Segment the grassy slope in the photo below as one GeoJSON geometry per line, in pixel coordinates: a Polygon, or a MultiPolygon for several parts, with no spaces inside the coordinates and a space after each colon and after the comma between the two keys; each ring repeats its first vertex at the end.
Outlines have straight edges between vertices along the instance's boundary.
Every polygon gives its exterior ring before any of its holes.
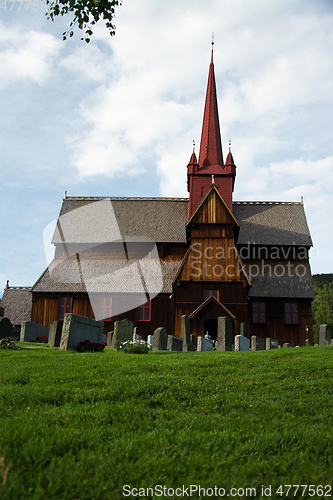
{"type": "Polygon", "coordinates": [[[304,348],[245,353],[150,353],[146,355],[130,355],[109,350],[101,354],[67,352],[41,345],[36,349],[0,352],[0,412],[1,418],[0,453],[12,466],[6,484],[0,487],[0,499],[7,499],[121,499],[123,485],[128,484],[134,487],[153,487],[156,483],[172,487],[195,484],[205,487],[255,487],[261,491],[261,485],[300,484],[331,484],[333,473],[332,450],[332,419],[333,411],[332,364],[333,348],[304,348]]]}

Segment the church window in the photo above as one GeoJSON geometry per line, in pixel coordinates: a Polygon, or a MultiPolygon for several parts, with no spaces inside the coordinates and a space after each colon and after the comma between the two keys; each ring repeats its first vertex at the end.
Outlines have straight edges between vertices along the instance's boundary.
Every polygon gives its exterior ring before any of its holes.
{"type": "Polygon", "coordinates": [[[285,323],[288,324],[299,324],[299,316],[298,303],[288,302],[286,303],[285,304],[285,323]]]}
{"type": "Polygon", "coordinates": [[[266,323],[266,303],[264,302],[253,302],[252,305],[252,319],[253,323],[257,323],[264,324],[266,323]]]}
{"type": "Polygon", "coordinates": [[[217,289],[205,289],[204,292],[204,298],[205,300],[209,298],[211,296],[215,297],[218,301],[219,299],[219,290],[217,289]]]}
{"type": "Polygon", "coordinates": [[[104,297],[100,296],[99,298],[98,309],[98,320],[109,320],[111,319],[112,301],[112,297],[104,297]]]}
{"type": "Polygon", "coordinates": [[[140,306],[139,305],[138,312],[138,321],[150,321],[151,319],[151,302],[150,300],[148,301],[140,306]]]}
{"type": "Polygon", "coordinates": [[[60,296],[59,301],[58,320],[64,320],[64,317],[65,313],[71,313],[72,311],[72,297],[61,297],[60,296]]]}

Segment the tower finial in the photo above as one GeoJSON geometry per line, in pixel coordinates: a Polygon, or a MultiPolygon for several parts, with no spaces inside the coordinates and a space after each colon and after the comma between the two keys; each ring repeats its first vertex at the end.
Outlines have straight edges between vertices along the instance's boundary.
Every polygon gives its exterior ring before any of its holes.
{"type": "Polygon", "coordinates": [[[211,37],[212,37],[212,41],[211,44],[213,48],[214,44],[215,35],[213,31],[211,37]]]}
{"type": "Polygon", "coordinates": [[[229,152],[231,152],[231,139],[229,139],[229,152]]]}
{"type": "Polygon", "coordinates": [[[193,152],[195,152],[195,140],[193,140],[193,152]]]}

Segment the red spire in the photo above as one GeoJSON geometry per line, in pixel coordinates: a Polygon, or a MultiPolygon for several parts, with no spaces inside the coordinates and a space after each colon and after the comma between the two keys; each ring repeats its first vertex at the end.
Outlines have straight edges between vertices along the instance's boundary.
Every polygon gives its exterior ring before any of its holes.
{"type": "Polygon", "coordinates": [[[213,48],[212,50],[211,61],[209,71],[208,81],[205,105],[202,130],[199,159],[199,164],[200,168],[206,168],[210,166],[218,166],[223,168],[223,160],[221,138],[218,112],[217,97],[214,71],[213,56],[213,48]]]}
{"type": "Polygon", "coordinates": [[[235,166],[233,157],[231,151],[231,145],[229,141],[229,151],[226,159],[225,166],[226,167],[230,167],[235,166]]]}

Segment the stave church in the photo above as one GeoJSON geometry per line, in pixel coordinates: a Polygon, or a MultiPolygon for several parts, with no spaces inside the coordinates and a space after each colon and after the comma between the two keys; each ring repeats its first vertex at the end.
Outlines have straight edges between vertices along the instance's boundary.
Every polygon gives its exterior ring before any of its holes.
{"type": "MultiPolygon", "coordinates": [[[[308,254],[312,243],[304,209],[303,202],[237,201],[232,198],[236,177],[236,167],[230,147],[225,159],[222,148],[214,67],[212,51],[204,109],[199,156],[193,150],[187,168],[187,182],[188,198],[165,198],[73,197],[65,194],[52,240],[55,248],[54,259],[32,287],[32,321],[49,326],[54,320],[62,321],[67,312],[104,321],[104,334],[114,329],[114,321],[126,318],[132,321],[144,339],[162,325],[170,335],[181,336],[181,315],[188,315],[192,332],[196,337],[209,333],[214,340],[217,335],[217,317],[230,316],[233,326],[233,335],[240,334],[240,324],[245,324],[246,337],[254,336],[276,338],[280,344],[305,345],[307,339],[313,343],[311,304],[314,293],[308,254]]],[[[243,169],[239,165],[239,176],[243,169]]]]}

